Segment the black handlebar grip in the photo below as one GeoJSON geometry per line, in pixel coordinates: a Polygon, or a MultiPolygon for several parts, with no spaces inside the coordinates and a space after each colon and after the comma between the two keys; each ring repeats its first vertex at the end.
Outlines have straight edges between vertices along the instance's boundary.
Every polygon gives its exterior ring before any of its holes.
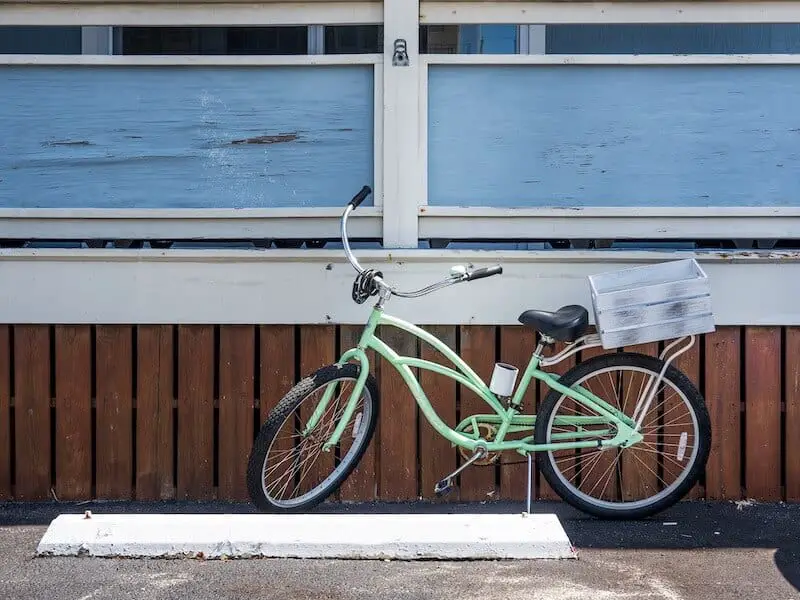
{"type": "Polygon", "coordinates": [[[372,191],[370,187],[365,185],[351,200],[349,203],[354,209],[358,207],[366,198],[372,191]]]}
{"type": "Polygon", "coordinates": [[[499,274],[502,274],[503,270],[502,266],[496,265],[497,266],[482,268],[478,269],[468,274],[467,281],[472,281],[478,279],[489,277],[499,274]]]}

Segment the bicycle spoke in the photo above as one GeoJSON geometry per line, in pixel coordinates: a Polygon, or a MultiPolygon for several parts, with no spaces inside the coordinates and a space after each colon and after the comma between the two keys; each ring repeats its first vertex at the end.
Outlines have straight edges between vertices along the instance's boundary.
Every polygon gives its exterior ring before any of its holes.
{"type": "Polygon", "coordinates": [[[603,477],[608,473],[608,478],[601,494],[601,497],[606,488],[611,476],[610,472],[614,469],[616,463],[619,459],[620,455],[618,454],[617,456],[608,468],[606,469],[598,480],[588,493],[591,494],[597,486],[601,482],[603,477]]]}

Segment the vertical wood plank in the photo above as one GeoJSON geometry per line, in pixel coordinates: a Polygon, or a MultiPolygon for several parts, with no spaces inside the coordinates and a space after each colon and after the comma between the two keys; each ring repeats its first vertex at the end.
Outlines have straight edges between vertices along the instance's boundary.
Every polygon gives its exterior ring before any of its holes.
{"type": "Polygon", "coordinates": [[[96,331],[96,406],[96,496],[102,499],[127,499],[131,497],[133,458],[133,416],[132,395],[133,383],[132,328],[128,326],[97,326],[96,331]]]}
{"type": "MultiPolygon", "coordinates": [[[[576,365],[576,357],[573,355],[550,367],[542,367],[546,372],[561,376],[576,365]]],[[[560,498],[556,492],[551,487],[544,477],[539,477],[537,498],[547,500],[559,500],[560,498]]],[[[538,394],[537,413],[541,412],[540,408],[546,397],[552,389],[543,382],[538,382],[538,394]]],[[[544,355],[551,356],[557,354],[565,348],[566,344],[557,341],[550,350],[544,350],[544,355]]],[[[573,453],[576,451],[567,451],[566,454],[573,453]]],[[[557,455],[559,461],[562,455],[557,455]]],[[[567,471],[568,476],[571,471],[567,471]]],[[[563,469],[567,469],[566,465],[563,469]]],[[[574,407],[574,400],[572,404],[574,407]]]]}
{"type": "MultiPolygon", "coordinates": [[[[309,376],[319,368],[335,362],[335,355],[336,333],[335,326],[305,325],[300,327],[300,377],[304,378],[309,376]]],[[[328,452],[322,452],[307,466],[307,475],[302,475],[302,484],[298,493],[306,493],[315,487],[331,473],[335,466],[335,453],[333,449],[328,452]]],[[[322,390],[313,396],[313,403],[309,401],[302,404],[299,411],[303,427],[311,416],[317,404],[322,397],[322,390]]],[[[327,427],[331,424],[331,420],[319,422],[319,427],[327,427]]],[[[334,414],[329,414],[325,419],[332,419],[334,414]]]]}
{"type": "MultiPolygon", "coordinates": [[[[346,480],[342,483],[339,493],[340,499],[347,502],[360,501],[371,501],[376,499],[377,495],[376,460],[378,433],[377,429],[371,441],[359,463],[346,480]]],[[[342,352],[357,346],[359,340],[363,330],[363,326],[341,325],[340,330],[340,347],[342,352]]],[[[379,377],[380,368],[378,360],[380,357],[372,350],[368,350],[367,355],[370,366],[370,371],[375,377],[379,377]]],[[[348,440],[353,439],[344,435],[340,443],[342,456],[348,451],[350,446],[348,440]]]]}
{"type": "MultiPolygon", "coordinates": [[[[488,385],[495,362],[495,330],[494,326],[471,325],[461,327],[461,356],[465,361],[488,385]]],[[[496,464],[487,466],[473,465],[461,472],[459,488],[461,501],[481,501],[493,498],[496,493],[496,464]]],[[[482,398],[464,386],[460,386],[460,420],[476,414],[493,414],[492,409],[482,398]]]]}
{"type": "Polygon", "coordinates": [[[270,412],[285,394],[292,388],[296,381],[295,364],[295,327],[291,325],[265,325],[260,327],[260,418],[262,423],[266,420],[270,412]]]}
{"type": "MultiPolygon", "coordinates": [[[[434,487],[437,482],[455,470],[457,466],[457,450],[443,437],[437,432],[421,412],[419,412],[420,494],[423,498],[435,498],[434,487]]],[[[430,371],[422,369],[419,376],[421,385],[434,410],[447,425],[453,428],[457,425],[456,418],[456,397],[457,383],[452,378],[430,371]]],[[[438,338],[454,351],[456,350],[456,326],[426,326],[427,331],[438,338]]],[[[454,366],[442,353],[424,342],[420,342],[420,358],[453,368],[454,366]]]]}
{"type": "MultiPolygon", "coordinates": [[[[677,357],[673,363],[676,368],[684,373],[703,395],[700,378],[701,368],[701,360],[700,349],[704,342],[704,336],[697,336],[694,345],[686,352],[677,357]]],[[[700,479],[686,495],[686,499],[702,499],[705,495],[704,473],[700,479]]],[[[665,407],[665,411],[670,409],[674,404],[668,403],[665,407]]],[[[712,430],[712,437],[714,433],[712,430]]]]}
{"type": "Polygon", "coordinates": [[[7,500],[12,498],[11,466],[12,454],[11,440],[10,381],[11,356],[9,326],[0,324],[0,500],[7,500]]]}
{"type": "Polygon", "coordinates": [[[247,500],[246,472],[248,457],[252,444],[254,403],[255,329],[249,325],[225,325],[220,328],[219,435],[219,498],[227,500],[247,500]]]}
{"type": "MultiPolygon", "coordinates": [[[[381,399],[379,461],[379,499],[387,501],[416,499],[418,491],[417,470],[417,406],[414,398],[398,371],[390,365],[384,364],[380,379],[381,399]]],[[[384,342],[402,356],[417,356],[417,345],[415,337],[403,331],[387,326],[381,326],[379,334],[384,342]]]]}
{"type": "Polygon", "coordinates": [[[781,500],[781,334],[780,327],[746,327],[745,332],[745,376],[746,462],[745,482],[746,496],[765,501],[781,500]]]}
{"type": "MultiPolygon", "coordinates": [[[[523,326],[503,326],[500,333],[501,337],[501,361],[514,365],[519,369],[517,381],[518,387],[536,346],[536,332],[530,328],[523,326]]],[[[527,500],[527,459],[516,452],[505,452],[501,455],[500,492],[500,497],[505,500],[527,500]]],[[[538,383],[536,379],[532,379],[522,400],[522,409],[521,414],[530,414],[535,413],[537,404],[537,393],[538,383]]],[[[535,498],[538,476],[538,469],[534,459],[532,477],[532,494],[535,498]]],[[[533,436],[533,429],[514,436],[521,437],[533,436]]]]}
{"type": "Polygon", "coordinates": [[[706,470],[706,496],[708,500],[737,499],[741,497],[740,473],[741,461],[740,420],[741,413],[740,406],[741,399],[740,380],[740,348],[741,336],[739,327],[718,327],[716,331],[705,336],[705,394],[711,419],[712,437],[711,450],[706,470]]]}
{"type": "Polygon", "coordinates": [[[87,326],[55,326],[55,415],[56,425],[55,448],[56,494],[60,500],[77,500],[91,497],[92,478],[91,399],[92,388],[91,383],[91,328],[87,326]]]}
{"type": "Polygon", "coordinates": [[[39,500],[49,498],[51,480],[50,395],[50,327],[43,325],[14,326],[15,431],[15,499],[20,500],[39,500]]]}
{"type": "Polygon", "coordinates": [[[175,494],[173,469],[174,451],[173,435],[174,419],[173,395],[174,391],[174,360],[173,327],[168,325],[143,325],[137,327],[137,394],[136,429],[136,498],[142,500],[164,500],[174,498],[175,494]]]}
{"type": "MultiPolygon", "coordinates": [[[[654,495],[659,491],[658,480],[658,456],[653,450],[657,448],[658,438],[655,428],[652,433],[645,432],[644,439],[640,444],[648,444],[646,449],[639,445],[618,452],[620,456],[620,490],[623,500],[640,500],[654,495]]],[[[649,378],[644,373],[625,372],[622,377],[620,393],[622,397],[619,408],[629,416],[633,415],[636,404],[644,394],[644,390],[649,378]]],[[[659,413],[663,414],[664,393],[659,393],[654,399],[643,422],[643,426],[653,421],[657,427],[659,413]]],[[[647,343],[623,348],[625,351],[652,356],[659,356],[658,343],[647,343]]],[[[663,383],[659,386],[663,389],[663,383]]]]}
{"type": "Polygon", "coordinates": [[[786,407],[785,430],[786,499],[790,501],[800,501],[800,462],[797,458],[800,454],[800,327],[787,327],[786,331],[785,344],[785,362],[786,368],[785,379],[786,407]]]}
{"type": "MultiPolygon", "coordinates": [[[[259,428],[263,426],[272,410],[291,389],[300,375],[296,371],[296,327],[292,325],[266,325],[259,328],[260,359],[259,406],[259,428]]],[[[295,423],[283,423],[270,458],[272,461],[277,454],[290,450],[292,443],[288,428],[295,423]]],[[[290,418],[294,420],[297,412],[290,418]]],[[[284,474],[280,472],[275,478],[284,474]]]]}
{"type": "Polygon", "coordinates": [[[210,500],[213,496],[214,406],[214,327],[210,325],[180,325],[178,332],[178,437],[177,499],[210,500]]]}

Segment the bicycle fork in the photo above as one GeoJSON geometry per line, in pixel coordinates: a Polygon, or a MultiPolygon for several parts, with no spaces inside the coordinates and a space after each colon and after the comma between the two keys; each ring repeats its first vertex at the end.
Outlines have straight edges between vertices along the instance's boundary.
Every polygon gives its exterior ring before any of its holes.
{"type": "MultiPolygon", "coordinates": [[[[361,396],[369,373],[369,363],[365,353],[358,347],[344,354],[337,364],[341,366],[352,358],[356,358],[361,364],[361,371],[351,392],[343,413],[330,437],[322,446],[322,451],[328,452],[338,444],[361,396]]],[[[312,432],[325,412],[337,386],[335,382],[328,385],[320,401],[315,408],[304,429],[302,434],[305,438],[312,432]]]]}

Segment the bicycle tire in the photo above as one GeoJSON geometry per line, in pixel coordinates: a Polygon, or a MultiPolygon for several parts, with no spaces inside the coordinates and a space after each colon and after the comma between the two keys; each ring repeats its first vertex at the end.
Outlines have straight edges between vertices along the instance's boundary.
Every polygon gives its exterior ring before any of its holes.
{"type": "MultiPolygon", "coordinates": [[[[556,470],[552,451],[537,452],[537,464],[544,478],[562,499],[585,513],[604,519],[641,519],[659,513],[681,500],[695,484],[704,472],[711,446],[711,429],[710,418],[702,395],[684,373],[671,365],[667,369],[664,376],[685,398],[697,424],[697,452],[693,453],[692,463],[679,483],[662,497],[649,503],[638,501],[635,507],[626,507],[624,501],[615,506],[605,500],[598,499],[588,500],[585,494],[576,493],[574,486],[567,485],[556,470]]],[[[616,367],[634,367],[658,374],[663,367],[663,361],[654,357],[636,353],[622,352],[596,356],[578,364],[562,376],[558,382],[568,387],[584,380],[594,373],[616,367]]],[[[537,416],[535,428],[535,439],[537,444],[547,443],[551,419],[564,395],[552,388],[547,395],[537,416]]]]}
{"type": "Polygon", "coordinates": [[[282,426],[306,398],[319,389],[338,380],[356,379],[360,376],[361,366],[348,363],[343,365],[334,364],[322,367],[296,384],[271,411],[256,437],[248,462],[247,477],[248,492],[251,500],[260,511],[272,513],[290,513],[307,511],[315,507],[336,492],[360,462],[373,436],[377,424],[380,404],[377,382],[371,373],[367,375],[362,395],[364,399],[364,418],[360,427],[366,427],[364,436],[360,436],[334,471],[317,486],[307,493],[309,499],[288,506],[279,504],[269,497],[263,485],[263,476],[269,451],[272,443],[282,426]]]}

